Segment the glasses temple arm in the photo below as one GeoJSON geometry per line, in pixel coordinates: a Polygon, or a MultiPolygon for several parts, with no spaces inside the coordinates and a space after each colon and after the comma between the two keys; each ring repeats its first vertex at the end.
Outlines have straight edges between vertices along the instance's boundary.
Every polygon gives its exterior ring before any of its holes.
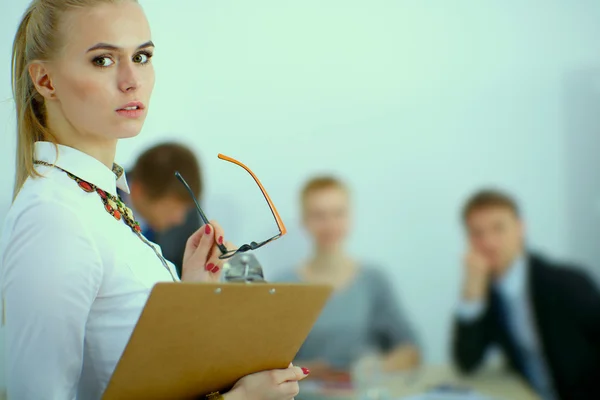
{"type": "Polygon", "coordinates": [[[256,175],[246,166],[242,163],[232,158],[219,153],[218,158],[235,164],[241,167],[249,173],[259,187],[264,197],[267,202],[272,213],[280,230],[282,235],[286,233],[287,230],[277,210],[271,200],[268,194],[260,181],[256,175]]]}

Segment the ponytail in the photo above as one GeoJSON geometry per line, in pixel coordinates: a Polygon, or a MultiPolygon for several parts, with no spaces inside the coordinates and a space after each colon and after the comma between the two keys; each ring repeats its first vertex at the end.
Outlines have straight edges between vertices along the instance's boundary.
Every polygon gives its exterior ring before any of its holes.
{"type": "Polygon", "coordinates": [[[45,126],[45,108],[43,99],[37,92],[28,71],[29,63],[31,59],[27,41],[29,23],[35,10],[32,4],[24,15],[16,34],[13,45],[12,54],[12,84],[13,94],[16,106],[17,122],[16,178],[13,194],[14,199],[25,181],[29,176],[38,175],[34,168],[33,160],[34,156],[34,142],[52,138],[45,126]]]}

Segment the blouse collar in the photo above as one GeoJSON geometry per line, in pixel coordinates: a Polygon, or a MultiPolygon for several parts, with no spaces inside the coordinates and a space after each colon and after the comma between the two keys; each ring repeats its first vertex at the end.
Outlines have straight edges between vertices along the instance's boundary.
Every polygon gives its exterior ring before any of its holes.
{"type": "Polygon", "coordinates": [[[74,148],[62,145],[56,145],[50,142],[45,142],[41,141],[35,143],[34,150],[35,155],[34,160],[44,162],[55,165],[85,181],[94,185],[114,195],[117,194],[117,188],[129,194],[129,189],[125,173],[122,167],[114,162],[112,170],[95,158],[74,148]]]}

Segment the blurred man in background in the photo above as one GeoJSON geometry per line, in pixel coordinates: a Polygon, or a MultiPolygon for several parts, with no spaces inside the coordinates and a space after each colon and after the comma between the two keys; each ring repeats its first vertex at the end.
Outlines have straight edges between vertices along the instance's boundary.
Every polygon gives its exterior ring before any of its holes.
{"type": "Polygon", "coordinates": [[[453,356],[458,367],[465,372],[474,371],[481,363],[488,348],[493,344],[498,345],[506,357],[510,367],[523,376],[543,399],[585,399],[600,398],[600,294],[594,284],[583,272],[567,266],[556,264],[528,251],[525,246],[525,229],[515,201],[505,194],[491,189],[475,194],[465,205],[463,216],[470,247],[464,262],[464,284],[461,303],[456,317],[453,356]]]}
{"type": "Polygon", "coordinates": [[[160,245],[165,258],[175,264],[180,277],[185,245],[188,238],[202,225],[194,205],[193,200],[183,184],[174,175],[178,170],[187,182],[198,199],[201,195],[203,183],[199,164],[193,152],[186,147],[176,143],[163,143],[150,148],[140,155],[133,167],[128,173],[128,181],[130,188],[130,195],[120,194],[133,210],[134,214],[142,228],[142,232],[147,239],[160,245]]]}

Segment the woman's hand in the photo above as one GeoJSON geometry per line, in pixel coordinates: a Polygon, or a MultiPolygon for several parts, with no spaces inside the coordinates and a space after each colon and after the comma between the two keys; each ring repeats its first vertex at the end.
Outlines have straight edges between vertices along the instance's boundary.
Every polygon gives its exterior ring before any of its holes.
{"type": "Polygon", "coordinates": [[[234,246],[230,243],[224,243],[224,235],[223,230],[216,221],[211,221],[208,225],[203,226],[191,236],[187,241],[183,259],[182,274],[182,281],[191,282],[218,282],[222,272],[224,260],[218,259],[221,254],[217,244],[223,244],[230,249],[234,246]]]}
{"type": "Polygon", "coordinates": [[[286,369],[266,371],[249,375],[239,380],[235,385],[232,390],[224,395],[226,400],[291,400],[298,394],[299,390],[298,382],[308,376],[309,372],[308,369],[291,366],[286,369]]]}
{"type": "Polygon", "coordinates": [[[320,360],[316,361],[307,363],[303,363],[311,372],[311,379],[315,379],[328,382],[345,382],[350,380],[350,373],[347,371],[335,368],[326,362],[320,360]]]}
{"type": "Polygon", "coordinates": [[[405,345],[400,345],[393,350],[383,358],[383,369],[387,372],[404,371],[416,368],[420,362],[420,354],[418,348],[411,344],[403,344],[405,345]]]}

